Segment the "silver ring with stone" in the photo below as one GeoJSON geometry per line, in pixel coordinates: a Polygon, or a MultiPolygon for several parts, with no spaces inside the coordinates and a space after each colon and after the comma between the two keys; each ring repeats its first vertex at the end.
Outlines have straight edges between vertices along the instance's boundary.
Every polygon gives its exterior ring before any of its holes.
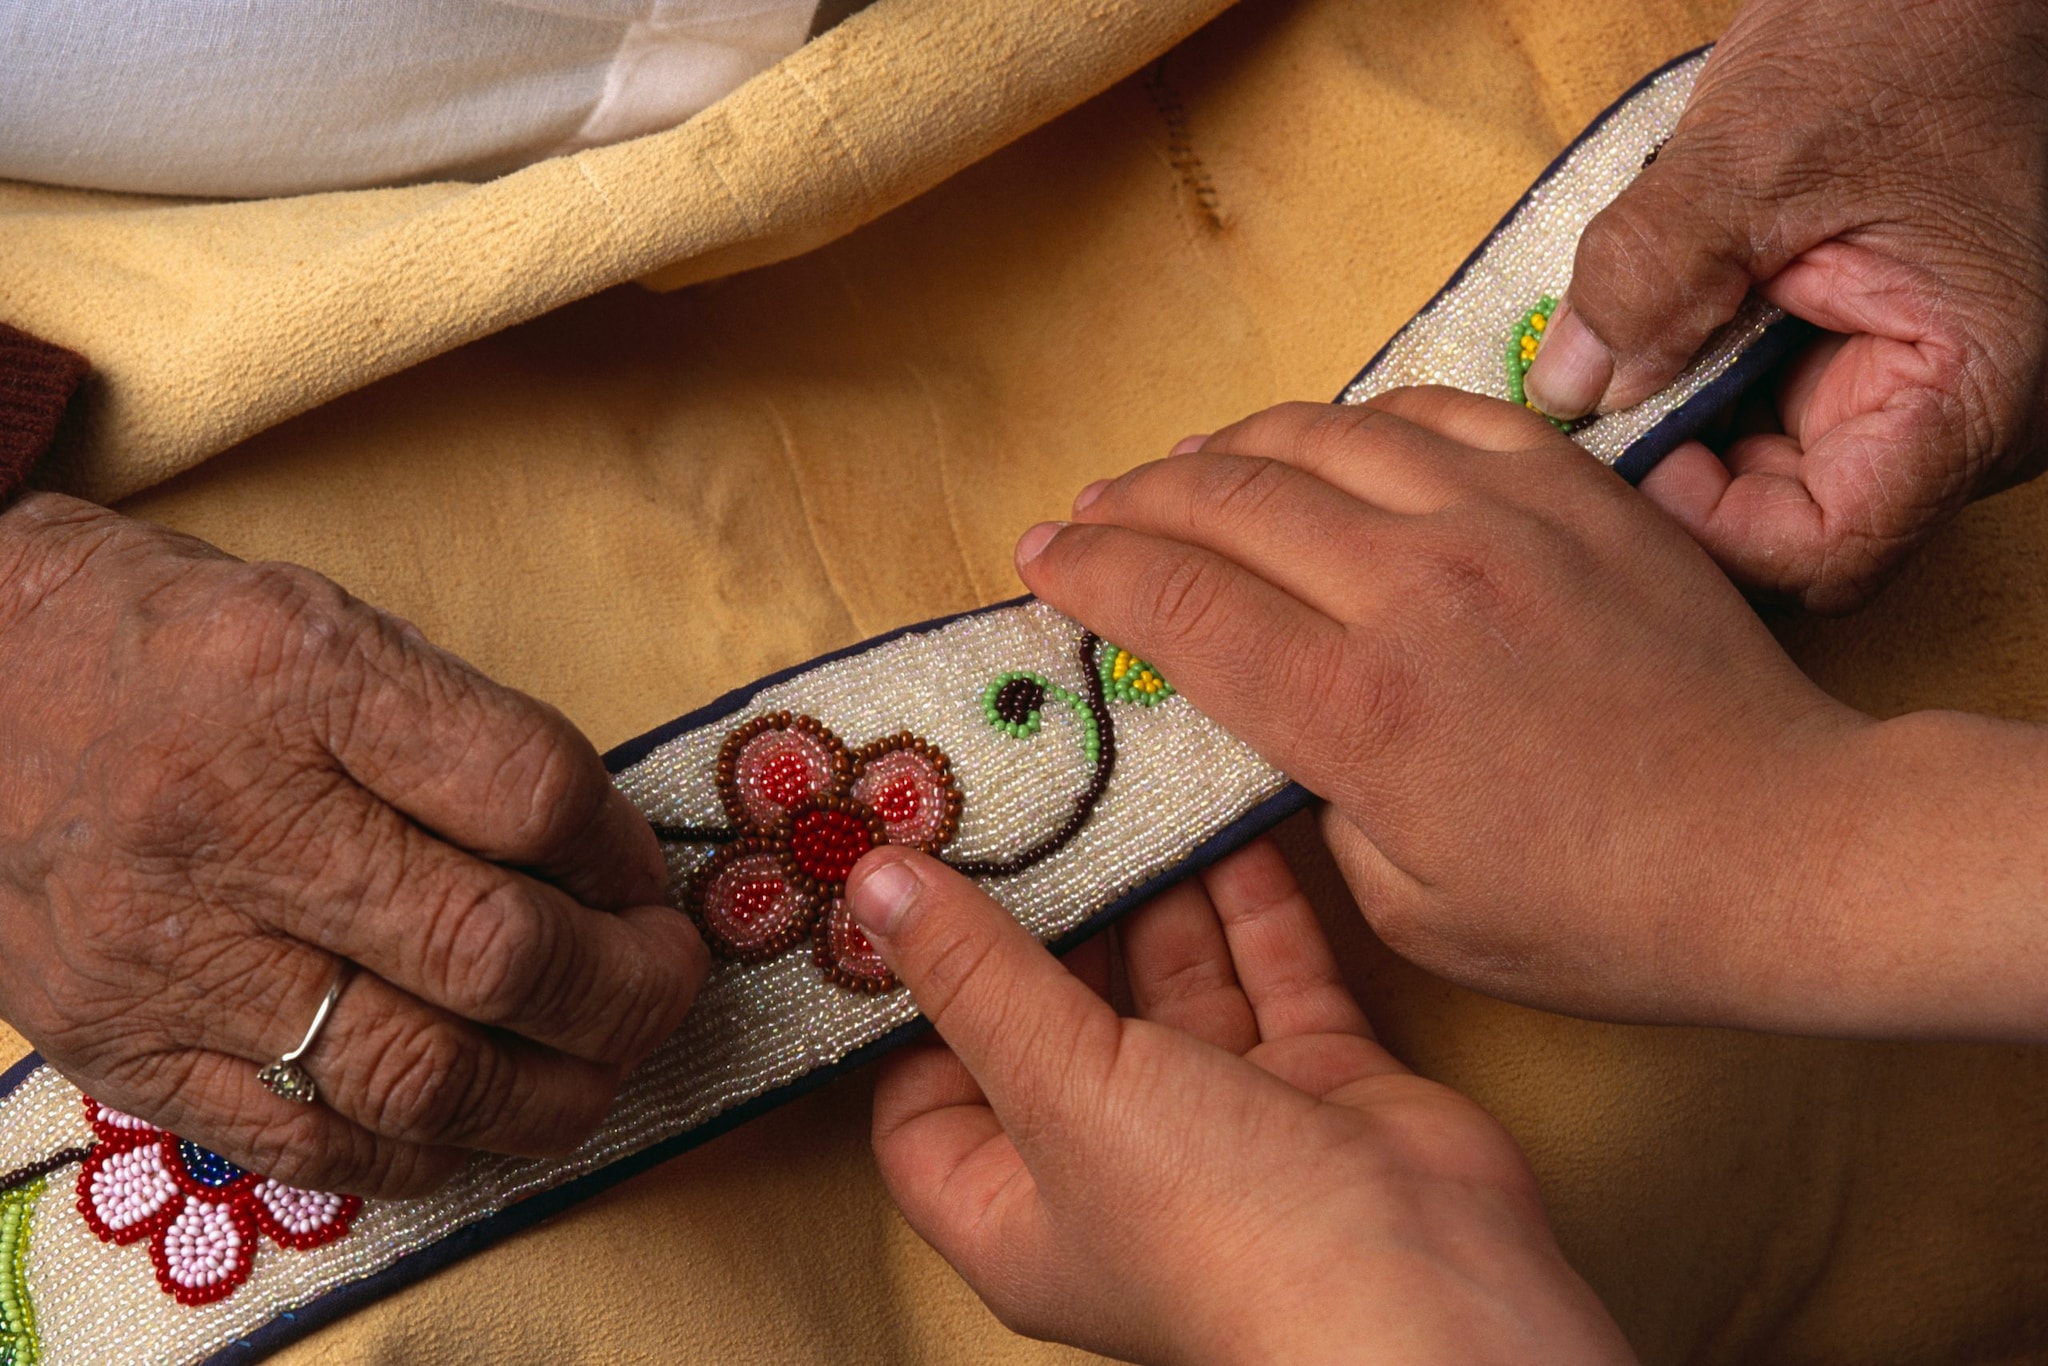
{"type": "Polygon", "coordinates": [[[317,1085],[301,1060],[315,1045],[352,974],[354,965],[345,961],[340,965],[300,1044],[258,1072],[258,1081],[274,1094],[286,1100],[302,1104],[313,1104],[317,1099],[317,1085]]]}

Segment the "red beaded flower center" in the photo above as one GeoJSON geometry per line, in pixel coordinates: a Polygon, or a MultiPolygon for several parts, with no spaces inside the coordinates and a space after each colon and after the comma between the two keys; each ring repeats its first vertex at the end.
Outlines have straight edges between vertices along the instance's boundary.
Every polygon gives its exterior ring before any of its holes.
{"type": "Polygon", "coordinates": [[[789,842],[791,853],[798,868],[819,883],[831,886],[843,884],[860,857],[875,845],[869,826],[851,812],[834,809],[814,809],[799,814],[791,824],[789,842]]]}
{"type": "Polygon", "coordinates": [[[811,794],[818,781],[812,766],[802,754],[786,751],[771,756],[760,767],[756,780],[760,794],[768,800],[784,807],[794,806],[811,794]]]}
{"type": "Polygon", "coordinates": [[[783,915],[782,902],[788,891],[786,883],[778,876],[753,876],[739,880],[730,890],[725,913],[740,926],[749,929],[765,918],[783,915]]]}
{"type": "Polygon", "coordinates": [[[869,806],[886,822],[892,824],[907,824],[916,820],[922,812],[924,801],[920,787],[916,780],[907,774],[895,778],[869,797],[869,806]]]}

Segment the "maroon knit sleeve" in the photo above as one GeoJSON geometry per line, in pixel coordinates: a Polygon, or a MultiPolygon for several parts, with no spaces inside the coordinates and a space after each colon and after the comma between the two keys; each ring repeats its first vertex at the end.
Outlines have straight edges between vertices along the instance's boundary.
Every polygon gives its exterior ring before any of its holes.
{"type": "Polygon", "coordinates": [[[54,439],[61,417],[90,367],[83,357],[0,323],[0,503],[17,492],[54,439]]]}

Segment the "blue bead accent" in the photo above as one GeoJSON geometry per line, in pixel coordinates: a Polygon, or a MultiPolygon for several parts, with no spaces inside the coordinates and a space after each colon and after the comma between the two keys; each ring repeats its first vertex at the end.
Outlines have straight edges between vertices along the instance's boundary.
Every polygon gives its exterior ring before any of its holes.
{"type": "Polygon", "coordinates": [[[188,1174],[199,1184],[212,1188],[224,1187],[244,1175],[244,1170],[217,1154],[184,1139],[179,1139],[179,1157],[188,1174]]]}

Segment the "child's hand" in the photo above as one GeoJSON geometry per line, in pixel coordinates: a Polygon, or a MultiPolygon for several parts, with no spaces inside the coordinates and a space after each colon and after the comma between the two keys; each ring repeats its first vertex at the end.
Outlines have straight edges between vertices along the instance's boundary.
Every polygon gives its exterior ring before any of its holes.
{"type": "Polygon", "coordinates": [[[1221,431],[1195,449],[1082,492],[1072,526],[1035,528],[1019,546],[1020,572],[1033,591],[1158,666],[1193,702],[1332,804],[1325,831],[1369,920],[1389,945],[1433,970],[1492,993],[1581,1014],[1798,1025],[1812,995],[1788,984],[1786,901],[1797,902],[1841,783],[1841,756],[1868,721],[1829,699],[1799,673],[1736,591],[1683,530],[1537,416],[1505,404],[1444,390],[1407,390],[1359,407],[1283,405],[1221,431]]]}
{"type": "Polygon", "coordinates": [[[1343,986],[1313,914],[1276,849],[1262,840],[1137,912],[1120,932],[1136,1019],[1122,1019],[969,881],[925,857],[890,848],[867,856],[849,886],[850,906],[946,1043],[905,1050],[888,1062],[876,1096],[874,1143],[882,1174],[910,1223],[950,1261],[1005,1322],[1020,1331],[1142,1361],[1625,1363],[1627,1344],[1553,1243],[1529,1169],[1507,1132],[1467,1099],[1410,1073],[1374,1042],[1366,1019],[1343,986]]]}

